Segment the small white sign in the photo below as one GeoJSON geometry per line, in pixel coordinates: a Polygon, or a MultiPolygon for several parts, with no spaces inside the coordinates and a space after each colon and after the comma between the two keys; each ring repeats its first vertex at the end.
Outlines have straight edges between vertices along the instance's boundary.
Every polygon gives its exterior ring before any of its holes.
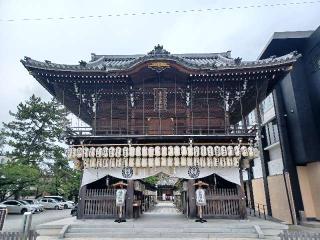
{"type": "Polygon", "coordinates": [[[196,205],[199,206],[205,206],[206,204],[205,190],[203,189],[197,189],[196,192],[196,205]]]}
{"type": "Polygon", "coordinates": [[[126,191],[128,190],[124,189],[118,189],[116,192],[116,206],[124,206],[125,204],[125,199],[126,191]]]}

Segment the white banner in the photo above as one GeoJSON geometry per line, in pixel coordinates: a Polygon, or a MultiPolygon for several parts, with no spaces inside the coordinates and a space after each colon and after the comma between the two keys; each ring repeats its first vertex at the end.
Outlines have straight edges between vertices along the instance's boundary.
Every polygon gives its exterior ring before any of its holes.
{"type": "Polygon", "coordinates": [[[161,173],[161,172],[169,175],[173,177],[188,179],[196,179],[206,177],[215,173],[226,180],[234,183],[240,185],[239,169],[235,167],[227,168],[205,168],[193,166],[191,167],[175,167],[177,168],[169,167],[145,168],[133,168],[129,167],[119,168],[110,168],[112,169],[104,168],[88,168],[83,170],[82,186],[86,185],[102,178],[108,175],[121,179],[131,179],[129,180],[141,179],[161,173]]]}

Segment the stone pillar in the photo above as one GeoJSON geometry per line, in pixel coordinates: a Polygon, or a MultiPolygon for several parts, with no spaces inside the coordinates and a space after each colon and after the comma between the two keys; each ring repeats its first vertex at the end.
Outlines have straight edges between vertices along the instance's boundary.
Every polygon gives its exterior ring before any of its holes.
{"type": "Polygon", "coordinates": [[[133,218],[133,208],[134,192],[134,181],[132,180],[128,180],[127,184],[127,189],[126,206],[126,218],[131,219],[129,218],[133,218]]]}
{"type": "Polygon", "coordinates": [[[195,218],[196,216],[196,207],[195,190],[195,185],[194,187],[195,180],[193,179],[189,179],[188,182],[188,198],[189,214],[189,218],[195,218]]]}

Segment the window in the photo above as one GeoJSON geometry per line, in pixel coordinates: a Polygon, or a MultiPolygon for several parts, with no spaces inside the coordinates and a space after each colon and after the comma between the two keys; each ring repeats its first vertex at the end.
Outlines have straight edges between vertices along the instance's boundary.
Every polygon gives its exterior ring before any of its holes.
{"type": "Polygon", "coordinates": [[[273,144],[277,142],[279,142],[279,134],[276,120],[274,119],[266,124],[265,127],[266,137],[268,146],[273,144]]]}
{"type": "Polygon", "coordinates": [[[274,106],[273,99],[273,97],[271,93],[270,95],[268,95],[262,103],[262,107],[263,113],[265,113],[274,106]]]}
{"type": "Polygon", "coordinates": [[[17,205],[19,204],[15,201],[8,201],[3,203],[7,204],[5,205],[17,205]]]}

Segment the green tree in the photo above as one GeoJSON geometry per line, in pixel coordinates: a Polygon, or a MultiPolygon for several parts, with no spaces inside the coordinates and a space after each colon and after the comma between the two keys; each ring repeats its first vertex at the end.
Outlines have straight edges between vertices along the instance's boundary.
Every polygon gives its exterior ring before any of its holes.
{"type": "Polygon", "coordinates": [[[68,123],[65,110],[57,101],[53,100],[46,102],[42,101],[40,98],[33,95],[24,103],[20,103],[17,107],[16,113],[10,112],[14,119],[8,123],[3,123],[3,127],[1,135],[5,137],[5,142],[8,146],[9,151],[6,154],[10,162],[0,167],[0,175],[1,179],[0,196],[1,197],[23,194],[30,194],[30,186],[37,188],[36,195],[40,195],[44,192],[52,194],[60,194],[68,197],[77,193],[80,182],[79,173],[71,169],[64,154],[65,150],[62,143],[68,123]]]}

